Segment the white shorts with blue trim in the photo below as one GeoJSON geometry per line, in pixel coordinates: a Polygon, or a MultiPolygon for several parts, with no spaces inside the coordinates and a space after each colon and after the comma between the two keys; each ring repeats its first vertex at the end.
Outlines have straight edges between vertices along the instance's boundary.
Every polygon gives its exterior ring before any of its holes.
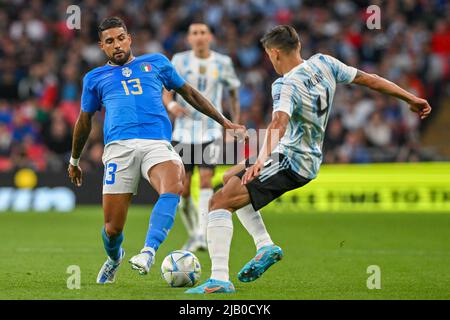
{"type": "Polygon", "coordinates": [[[148,170],[159,163],[171,160],[182,162],[181,158],[168,141],[162,140],[138,139],[129,139],[127,140],[119,140],[111,142],[105,146],[102,159],[104,165],[103,194],[123,194],[128,193],[137,194],[138,184],[142,175],[149,182],[148,170]]]}

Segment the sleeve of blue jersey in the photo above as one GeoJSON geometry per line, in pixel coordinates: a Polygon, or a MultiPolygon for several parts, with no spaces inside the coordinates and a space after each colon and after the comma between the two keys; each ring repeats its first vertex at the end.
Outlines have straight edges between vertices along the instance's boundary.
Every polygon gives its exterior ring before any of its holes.
{"type": "Polygon", "coordinates": [[[84,112],[92,112],[99,111],[101,108],[100,100],[92,78],[90,73],[87,73],[83,79],[83,86],[81,100],[81,110],[84,112]]]}
{"type": "Polygon", "coordinates": [[[161,54],[158,54],[159,64],[161,68],[161,74],[160,74],[164,87],[168,90],[176,89],[181,87],[185,84],[185,80],[179,75],[174,66],[168,59],[167,57],[161,54]]]}

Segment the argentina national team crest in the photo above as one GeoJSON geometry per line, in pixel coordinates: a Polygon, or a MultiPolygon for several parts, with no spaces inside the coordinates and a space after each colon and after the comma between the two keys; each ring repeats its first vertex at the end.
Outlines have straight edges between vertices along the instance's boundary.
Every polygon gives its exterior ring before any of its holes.
{"type": "Polygon", "coordinates": [[[130,77],[132,73],[132,70],[130,68],[126,67],[125,67],[123,68],[122,69],[122,75],[126,77],[130,77]]]}

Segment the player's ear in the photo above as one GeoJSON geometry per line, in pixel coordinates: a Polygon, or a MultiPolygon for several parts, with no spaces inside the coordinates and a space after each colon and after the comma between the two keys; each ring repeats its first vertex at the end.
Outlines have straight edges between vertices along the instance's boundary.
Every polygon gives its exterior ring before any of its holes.
{"type": "Polygon", "coordinates": [[[282,60],[281,59],[281,50],[279,49],[274,48],[273,50],[274,50],[277,62],[278,61],[282,60]]]}

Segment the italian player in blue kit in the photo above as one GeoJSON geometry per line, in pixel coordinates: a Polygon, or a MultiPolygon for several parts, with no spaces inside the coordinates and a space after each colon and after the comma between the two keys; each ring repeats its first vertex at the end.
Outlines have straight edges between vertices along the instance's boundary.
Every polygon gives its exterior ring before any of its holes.
{"type": "Polygon", "coordinates": [[[91,119],[95,113],[105,107],[104,138],[105,146],[103,160],[105,168],[103,184],[103,197],[104,227],[102,231],[102,238],[108,258],[101,268],[97,278],[97,283],[112,283],[125,254],[122,245],[124,237],[122,233],[132,195],[136,193],[141,174],[159,194],[159,198],[153,208],[143,250],[129,260],[133,269],[138,270],[140,274],[147,274],[155,259],[155,254],[161,244],[165,239],[173,224],[177,206],[183,189],[184,170],[182,161],[170,144],[172,132],[171,124],[162,102],[162,94],[163,88],[176,91],[191,105],[237,135],[245,135],[245,128],[228,120],[204,97],[181,78],[167,58],[161,54],[150,54],[134,57],[131,51],[131,36],[122,20],[116,16],[103,20],[98,29],[100,41],[99,45],[108,58],[107,64],[89,71],[84,77],[80,114],[74,129],[71,160],[68,169],[70,179],[77,187],[82,185],[82,171],[78,163],[83,149],[91,130],[91,119]]]}

